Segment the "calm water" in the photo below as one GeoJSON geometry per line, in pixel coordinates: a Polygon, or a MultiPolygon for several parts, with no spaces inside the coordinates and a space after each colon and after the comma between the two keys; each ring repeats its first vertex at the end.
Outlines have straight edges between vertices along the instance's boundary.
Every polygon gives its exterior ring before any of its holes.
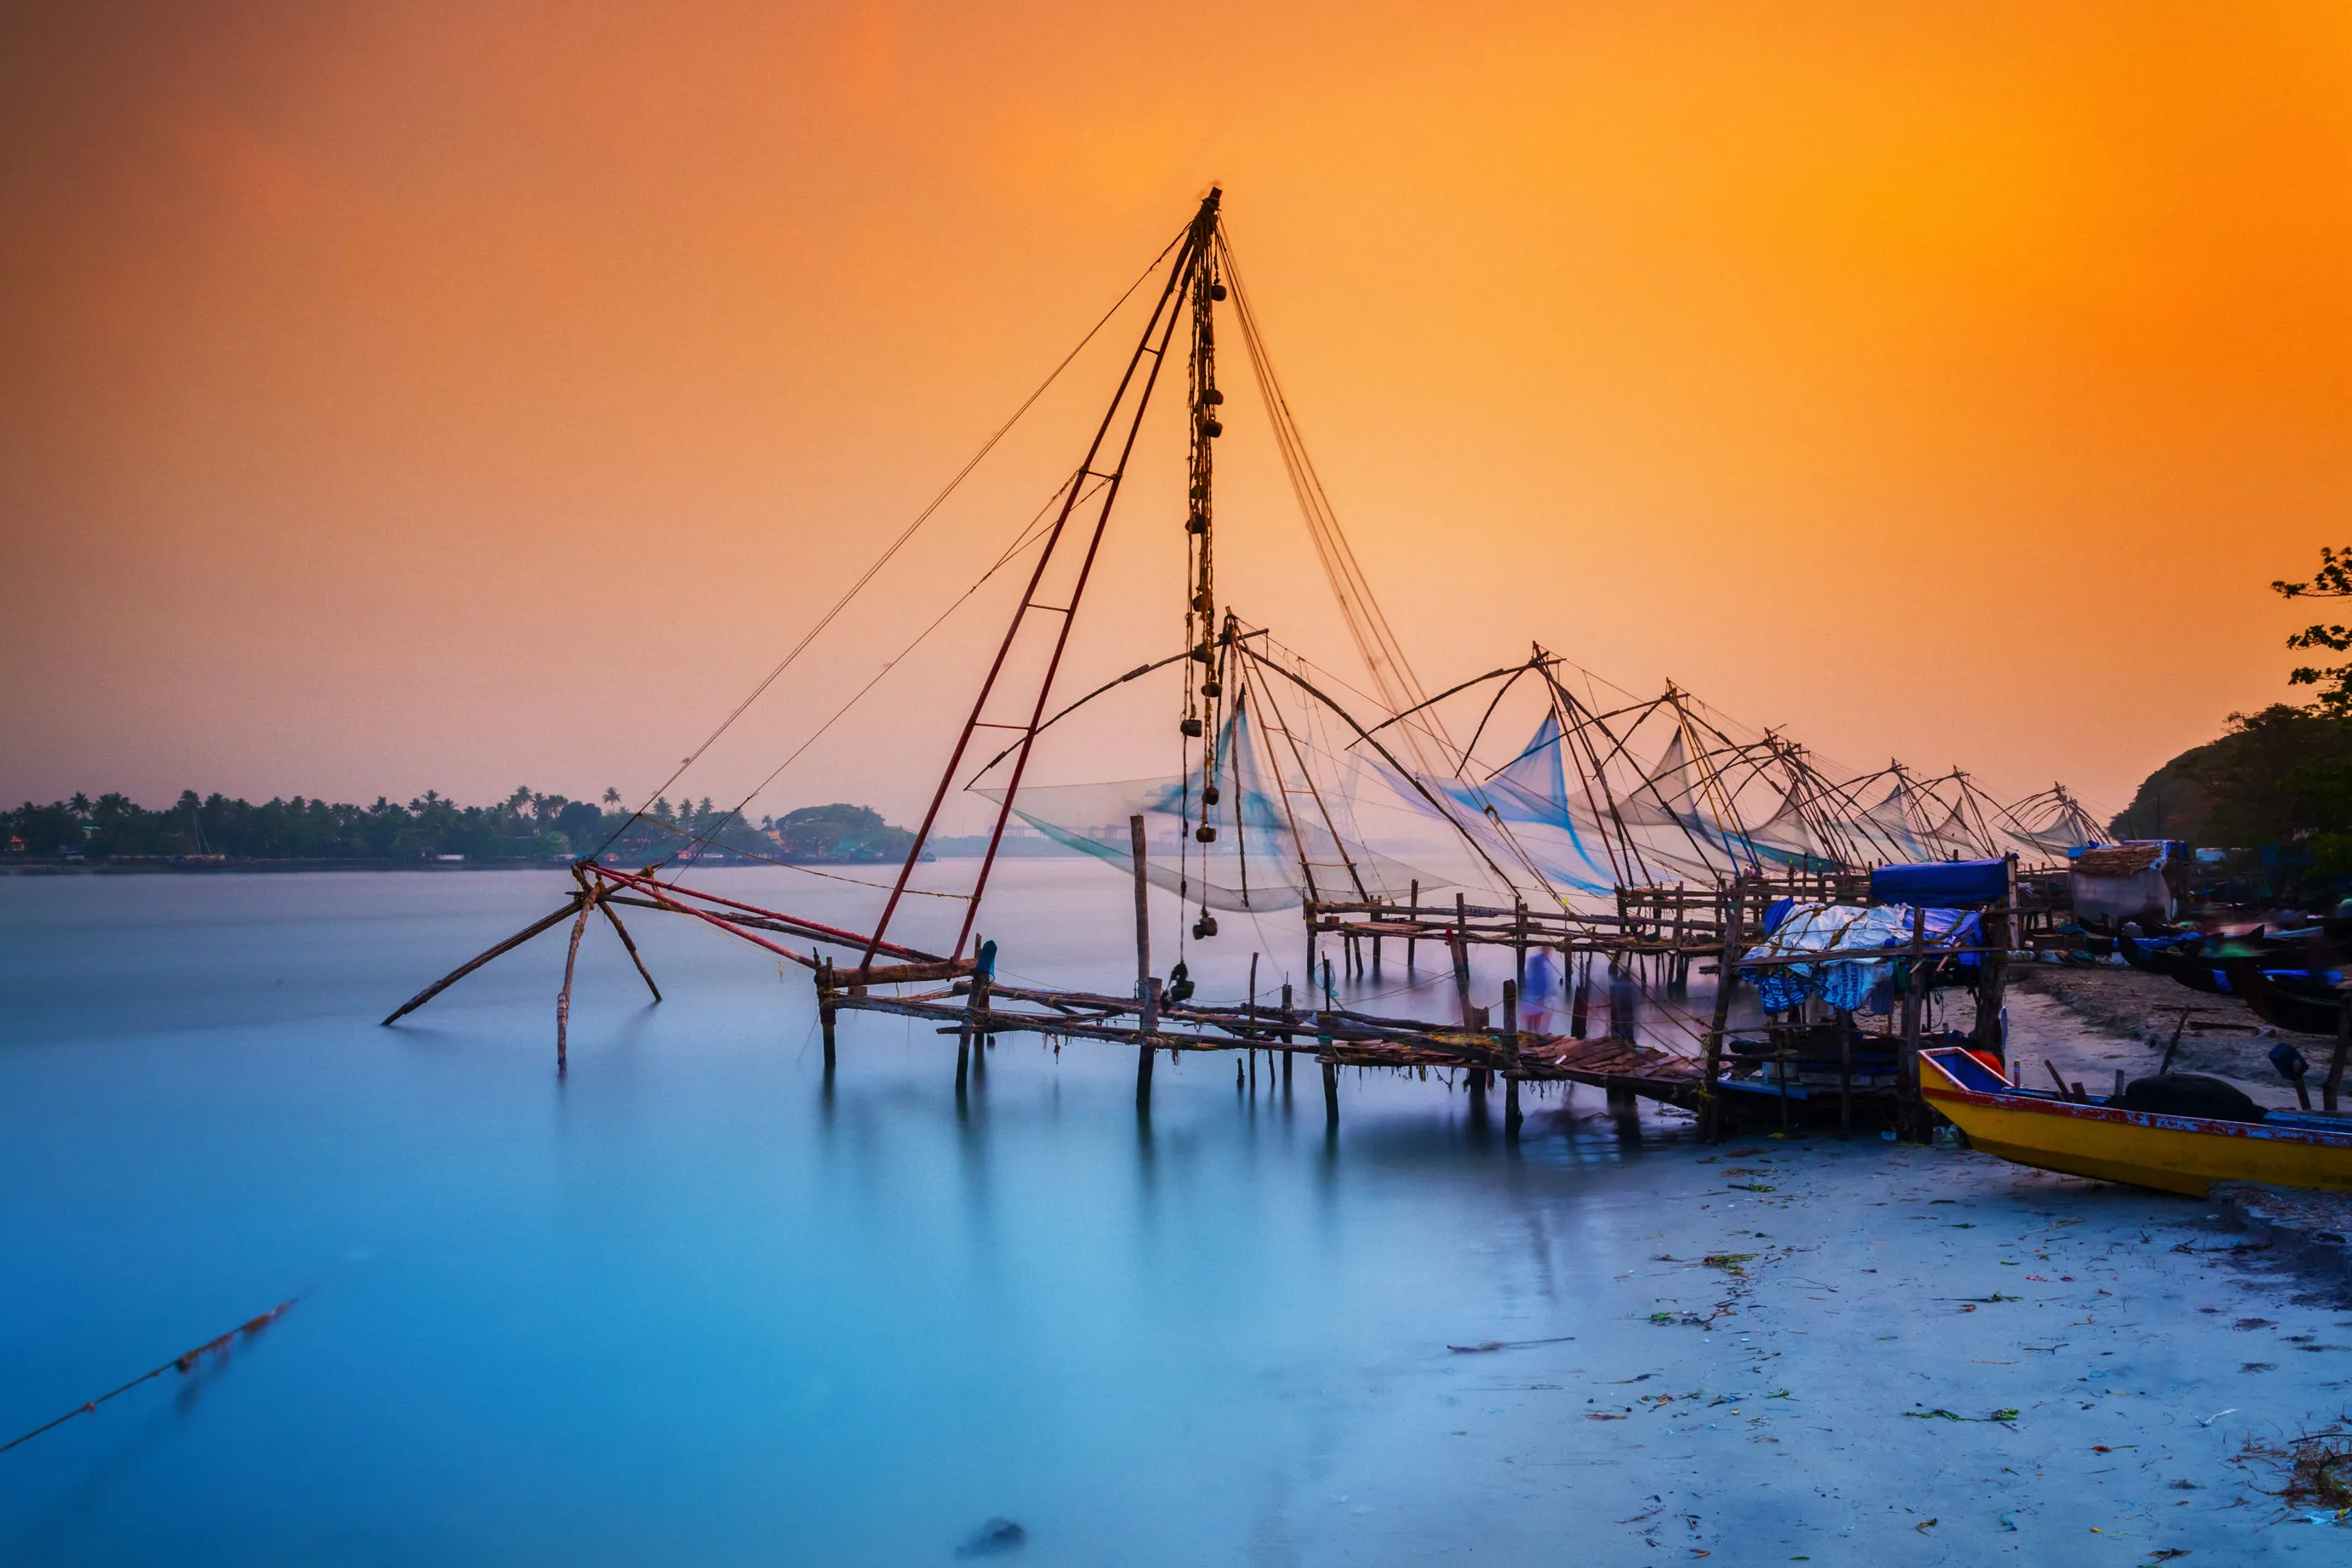
{"type": "MultiPolygon", "coordinates": [[[[669,1001],[652,1007],[607,932],[589,935],[566,1080],[551,1071],[560,934],[472,977],[394,1030],[374,1021],[425,980],[555,904],[560,874],[0,878],[0,1441],[297,1294],[287,1318],[194,1376],[167,1375],[0,1458],[0,1560],[14,1563],[942,1563],[992,1515],[1025,1527],[1024,1563],[1402,1563],[1454,1551],[1503,1562],[1557,1557],[1589,1517],[1567,1482],[1497,1458],[1530,1444],[1609,1464],[1611,1427],[1584,1426],[1530,1390],[1645,1332],[1605,1289],[1651,1252],[1644,1170],[1684,1158],[1657,1142],[1621,1146],[1593,1098],[1541,1104],[1515,1152],[1436,1085],[1346,1079],[1342,1133],[1328,1143],[1311,1064],[1292,1103],[1270,1085],[1237,1091],[1231,1057],[1161,1065],[1149,1134],[1134,1120],[1130,1051],[1008,1040],[961,1115],[951,1090],[952,1043],[905,1020],[845,1016],[841,1073],[826,1094],[805,977],[690,922],[631,917],[669,1001]],[[1576,1334],[1580,1343],[1504,1357],[1449,1355],[1447,1343],[1576,1334]]],[[[1089,862],[1012,862],[982,925],[1003,938],[1008,973],[1125,989],[1134,963],[1123,885],[1089,862]]],[[[1226,923],[1195,964],[1209,995],[1238,992],[1255,947],[1270,989],[1302,952],[1295,915],[1226,923]]],[[[871,894],[775,871],[709,873],[711,886],[856,921],[871,894]]],[[[1169,904],[1157,931],[1164,971],[1179,918],[1169,904]]]]}

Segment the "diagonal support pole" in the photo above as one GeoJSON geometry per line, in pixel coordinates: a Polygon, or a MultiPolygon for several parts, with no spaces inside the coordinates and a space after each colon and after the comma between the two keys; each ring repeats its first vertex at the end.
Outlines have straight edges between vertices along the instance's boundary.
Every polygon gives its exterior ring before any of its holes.
{"type": "Polygon", "coordinates": [[[577,956],[590,914],[596,902],[592,896],[582,901],[571,935],[562,985],[557,1002],[557,1044],[559,1074],[566,1071],[568,1022],[577,956]]]}
{"type": "Polygon", "coordinates": [[[450,986],[500,956],[581,912],[584,895],[576,894],[565,905],[520,932],[488,949],[425,988],[381,1021],[386,1027],[425,1005],[450,986]]]}
{"type": "Polygon", "coordinates": [[[610,923],[624,945],[656,1003],[663,999],[659,990],[630,935],[607,899],[600,894],[595,904],[610,923]]]}

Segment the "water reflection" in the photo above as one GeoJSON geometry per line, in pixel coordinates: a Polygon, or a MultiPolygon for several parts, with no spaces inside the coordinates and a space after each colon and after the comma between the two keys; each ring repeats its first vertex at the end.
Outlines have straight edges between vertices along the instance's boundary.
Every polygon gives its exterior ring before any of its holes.
{"type": "MultiPolygon", "coordinates": [[[[359,1246],[377,1260],[341,1276],[179,1416],[164,1402],[68,1426],[0,1468],[0,1561],[220,1564],[373,1554],[441,1562],[935,1562],[992,1515],[1022,1520],[1034,1561],[1197,1563],[1318,1552],[1382,1481],[1410,1468],[1413,1496],[1385,1499],[1374,1559],[1417,1560],[1456,1542],[1463,1516],[1495,1523],[1492,1472],[1445,1449],[1446,1340],[1610,1332],[1576,1317],[1628,1255],[1626,1162],[1679,1135],[1667,1119],[1616,1116],[1591,1092],[1528,1095],[1518,1140],[1498,1136],[1492,1095],[1381,1072],[1347,1072],[1335,1128],[1288,1055],[1161,1059],[1149,1111],[1138,1104],[1132,1045],[977,1044],[958,1082],[955,1038],[872,1015],[845,1015],[828,1066],[809,993],[690,931],[637,932],[669,999],[653,1008],[618,950],[583,953],[567,1076],[550,1097],[551,963],[483,970],[399,1030],[376,1030],[384,1001],[520,925],[546,891],[520,876],[79,880],[83,887],[0,886],[0,1223],[11,1244],[0,1261],[0,1409],[61,1410],[220,1322],[236,1322],[359,1246]],[[96,901],[89,919],[59,920],[56,899],[96,901]]],[[[1091,868],[1007,869],[1006,958],[1067,984],[1121,989],[1132,958],[1082,916],[1091,868]]],[[[1446,989],[1381,962],[1343,983],[1351,1006],[1402,1014],[1446,989]]],[[[1247,949],[1189,951],[1205,996],[1245,992],[1247,949]]],[[[744,873],[744,897],[784,898],[744,873]]]]}

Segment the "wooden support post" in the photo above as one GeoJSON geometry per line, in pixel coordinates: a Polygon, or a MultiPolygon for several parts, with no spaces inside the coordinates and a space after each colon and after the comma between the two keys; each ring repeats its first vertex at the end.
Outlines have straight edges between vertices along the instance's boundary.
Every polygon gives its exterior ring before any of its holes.
{"type": "MultiPolygon", "coordinates": [[[[1717,972],[1717,991],[1703,1054],[1703,1134],[1712,1141],[1723,1134],[1720,1100],[1721,1064],[1728,1015],[1738,978],[1743,906],[1739,901],[1737,877],[1717,972]]],[[[1582,1011],[1582,989],[1580,986],[1579,1012],[1582,1011]]]]}
{"type": "Polygon", "coordinates": [[[577,955],[593,901],[583,898],[571,935],[562,985],[557,1006],[557,1048],[559,1074],[566,1071],[568,1022],[577,955]]]}
{"type": "Polygon", "coordinates": [[[972,1064],[975,1078],[985,1076],[985,1053],[992,1037],[987,1028],[995,948],[983,937],[977,945],[978,958],[971,975],[959,1050],[960,1082],[962,1063],[968,1051],[978,1051],[972,1064]]]}
{"type": "Polygon", "coordinates": [[[1474,1023],[1470,996],[1470,973],[1465,895],[1457,892],[1455,916],[1450,941],[1462,1027],[1470,1029],[1474,1023]]]}
{"type": "Polygon", "coordinates": [[[1898,1121],[1903,1131],[1914,1131],[1917,1096],[1916,1062],[1926,1011],[1927,977],[1923,962],[1924,946],[1925,907],[1914,905],[1910,947],[1910,971],[1904,1006],[1903,1040],[1897,1075],[1898,1121]]]}
{"type": "Polygon", "coordinates": [[[1836,1014],[1840,1039],[1840,1134],[1842,1139],[1851,1136],[1852,1110],[1853,1049],[1855,1030],[1852,1013],[1842,1009],[1836,1014]]]}
{"type": "Polygon", "coordinates": [[[1338,1092],[1337,1067],[1333,1062],[1326,1061],[1321,1063],[1322,1079],[1327,1115],[1327,1129],[1335,1134],[1339,1123],[1339,1109],[1338,1092]]]}
{"type": "Polygon", "coordinates": [[[430,1001],[442,991],[490,961],[580,913],[585,896],[576,893],[565,905],[473,958],[425,988],[382,1020],[383,1027],[390,1025],[430,1001]]]}
{"type": "Polygon", "coordinates": [[[1407,936],[1407,963],[1409,975],[1414,971],[1417,948],[1417,933],[1420,917],[1419,900],[1420,883],[1414,878],[1411,884],[1411,898],[1408,909],[1408,920],[1414,934],[1407,936]]]}
{"type": "Polygon", "coordinates": [[[1685,883],[1675,883],[1676,894],[1672,937],[1674,951],[1668,961],[1668,995],[1679,999],[1686,995],[1686,962],[1682,954],[1685,923],[1685,883]]]}
{"type": "Polygon", "coordinates": [[[2339,1007],[2339,1021],[2328,1073],[2323,1086],[2322,1109],[2331,1113],[2337,1111],[2339,1092],[2348,1054],[2352,1054],[2352,991],[2344,993],[2339,1007]]]}
{"type": "Polygon", "coordinates": [[[818,1012],[821,1028],[824,1070],[829,1080],[835,1071],[836,1063],[836,1012],[834,961],[828,956],[821,959],[815,974],[818,1012]]]}
{"type": "Polygon", "coordinates": [[[1505,1078],[1505,1128],[1507,1138],[1517,1140],[1522,1118],[1519,1104],[1519,1085],[1517,1074],[1520,1065],[1520,1040],[1518,1023],[1518,1005],[1519,988],[1517,981],[1506,981],[1503,992],[1503,1030],[1500,1040],[1499,1057],[1505,1078]]]}
{"type": "Polygon", "coordinates": [[[1589,950],[1583,953],[1575,976],[1569,1031],[1571,1038],[1583,1039],[1587,1037],[1589,1019],[1590,988],[1592,954],[1589,950]]]}
{"type": "Polygon", "coordinates": [[[1138,962],[1138,977],[1135,994],[1139,1001],[1143,999],[1150,970],[1148,900],[1148,887],[1145,819],[1139,814],[1130,816],[1130,840],[1138,962]]]}
{"type": "Polygon", "coordinates": [[[1145,992],[1139,1014],[1139,1048],[1136,1095],[1139,1115],[1149,1115],[1156,1048],[1154,1043],[1161,984],[1158,977],[1149,977],[1145,985],[1145,992]]]}
{"type": "Polygon", "coordinates": [[[660,992],[631,936],[601,890],[596,899],[597,906],[614,928],[648,988],[655,1002],[658,1003],[663,999],[660,992]]]}
{"type": "Polygon", "coordinates": [[[1503,1015],[1502,1031],[1498,1043],[1500,1062],[1507,1070],[1515,1070],[1519,1066],[1518,987],[1517,982],[1507,981],[1504,987],[1502,1002],[1503,1015]]]}
{"type": "Polygon", "coordinates": [[[1517,988],[1523,991],[1525,988],[1528,956],[1528,925],[1527,905],[1524,899],[1515,899],[1514,944],[1515,964],[1515,978],[1517,988]]]}

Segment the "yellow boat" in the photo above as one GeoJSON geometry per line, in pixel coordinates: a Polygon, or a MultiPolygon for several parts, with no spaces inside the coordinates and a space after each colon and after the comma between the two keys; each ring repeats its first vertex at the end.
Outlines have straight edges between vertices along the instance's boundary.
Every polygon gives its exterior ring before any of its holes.
{"type": "Polygon", "coordinates": [[[2258,1124],[2136,1112],[2016,1087],[1982,1060],[1958,1047],[1939,1047],[1918,1053],[1922,1096],[1964,1131],[1973,1147],[2037,1168],[2202,1197],[2215,1181],[2248,1181],[2294,1187],[2352,1190],[2352,1122],[2276,1111],[2258,1124]]]}

